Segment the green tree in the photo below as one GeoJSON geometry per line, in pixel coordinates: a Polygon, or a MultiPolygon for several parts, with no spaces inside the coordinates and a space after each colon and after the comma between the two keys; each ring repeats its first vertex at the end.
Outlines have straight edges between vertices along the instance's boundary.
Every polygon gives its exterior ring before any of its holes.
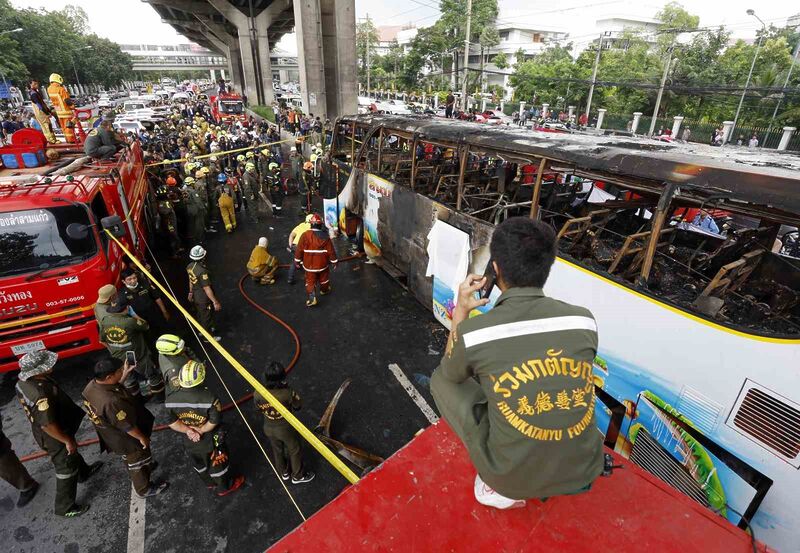
{"type": "Polygon", "coordinates": [[[356,50],[358,62],[358,70],[359,80],[365,87],[367,83],[367,77],[368,61],[371,66],[375,55],[375,50],[379,43],[379,34],[372,20],[368,19],[357,23],[356,28],[356,50]]]}
{"type": "Polygon", "coordinates": [[[497,54],[491,59],[493,64],[500,69],[505,69],[509,67],[509,63],[508,58],[506,54],[501,52],[497,54]]]}

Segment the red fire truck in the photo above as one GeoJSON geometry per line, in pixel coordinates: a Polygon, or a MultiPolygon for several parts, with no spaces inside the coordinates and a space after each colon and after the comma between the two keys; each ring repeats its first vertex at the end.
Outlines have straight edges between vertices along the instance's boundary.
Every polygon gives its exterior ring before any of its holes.
{"type": "Polygon", "coordinates": [[[114,160],[81,164],[76,161],[84,155],[80,145],[59,145],[60,159],[37,167],[0,168],[0,373],[16,369],[18,357],[30,351],[43,348],[57,352],[63,358],[101,349],[93,309],[99,287],[108,283],[117,284],[124,263],[123,254],[103,230],[108,229],[133,251],[142,257],[146,235],[145,211],[153,214],[150,194],[140,146],[136,142],[114,160]]]}
{"type": "Polygon", "coordinates": [[[218,124],[235,120],[239,120],[243,125],[247,126],[247,119],[242,98],[239,94],[233,93],[228,93],[210,97],[210,103],[212,111],[212,117],[218,124]]]}

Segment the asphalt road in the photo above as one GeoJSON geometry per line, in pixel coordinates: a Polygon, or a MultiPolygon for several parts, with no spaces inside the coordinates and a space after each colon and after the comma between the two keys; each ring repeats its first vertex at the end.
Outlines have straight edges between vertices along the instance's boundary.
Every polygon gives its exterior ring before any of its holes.
{"type": "MultiPolygon", "coordinates": [[[[396,362],[431,405],[428,380],[438,362],[447,335],[425,307],[376,266],[359,261],[342,262],[332,276],[333,292],[313,308],[306,308],[302,283],[289,287],[282,268],[278,284],[262,288],[248,281],[245,287],[255,300],[296,328],[302,343],[302,354],[289,379],[304,401],[298,418],[313,430],[336,390],[347,377],[353,379],[338,405],[331,427],[333,437],[387,458],[429,423],[387,367],[396,362]]],[[[166,494],[146,500],[143,551],[171,553],[203,551],[244,553],[262,551],[302,522],[257,444],[236,410],[225,413],[233,466],[248,478],[244,489],[220,499],[204,487],[192,470],[182,444],[183,437],[168,430],[153,435],[153,452],[160,464],[156,474],[172,483],[166,494]]],[[[56,481],[51,464],[46,458],[26,464],[42,487],[33,502],[21,510],[15,507],[17,491],[0,482],[0,550],[21,553],[45,552],[84,553],[133,551],[129,537],[131,485],[120,460],[108,454],[101,456],[96,445],[81,449],[88,463],[102,458],[107,464],[95,478],[79,487],[78,501],[91,503],[91,510],[81,518],[66,521],[51,514],[56,481]]],[[[251,250],[261,234],[270,238],[270,250],[285,263],[290,258],[284,244],[291,228],[302,219],[297,213],[297,198],[289,198],[284,217],[257,224],[240,215],[240,227],[233,235],[211,234],[207,242],[213,285],[223,307],[218,323],[223,345],[257,377],[273,358],[287,363],[294,353],[294,344],[288,332],[245,302],[237,287],[251,250]]],[[[288,487],[308,518],[347,486],[346,480],[309,446],[303,446],[306,465],[318,474],[313,483],[288,487]]],[[[8,376],[0,388],[0,407],[6,431],[19,456],[38,450],[13,392],[14,376],[8,376]]],[[[56,378],[74,400],[91,376],[91,357],[59,362],[56,378]]],[[[252,391],[248,384],[214,351],[210,357],[235,398],[252,391]]],[[[184,268],[188,260],[171,261],[160,255],[168,279],[180,299],[185,300],[187,286],[184,268]]],[[[269,452],[269,447],[251,401],[241,407],[260,444],[269,452]]],[[[207,382],[225,404],[231,400],[211,370],[207,382]]],[[[150,402],[157,424],[166,422],[163,406],[150,402]]],[[[85,419],[79,435],[83,438],[94,437],[92,426],[85,419]]],[[[346,241],[338,241],[339,256],[347,255],[346,241]]]]}

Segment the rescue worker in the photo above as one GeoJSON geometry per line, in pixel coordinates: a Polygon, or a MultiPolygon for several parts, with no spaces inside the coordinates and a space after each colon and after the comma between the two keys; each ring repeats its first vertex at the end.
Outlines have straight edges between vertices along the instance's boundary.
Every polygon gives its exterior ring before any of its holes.
{"type": "Polygon", "coordinates": [[[268,239],[262,236],[252,251],[247,265],[247,269],[253,280],[263,285],[270,285],[275,283],[275,279],[274,275],[278,268],[278,262],[277,258],[268,252],[268,239]]]}
{"type": "MultiPolygon", "coordinates": [[[[156,191],[157,209],[159,216],[159,227],[162,234],[166,237],[170,250],[170,254],[173,259],[177,259],[180,253],[184,251],[179,238],[177,228],[177,217],[171,201],[168,194],[167,188],[161,186],[156,191]]],[[[176,180],[172,177],[168,177],[167,181],[171,180],[176,180]]]]}
{"type": "Polygon", "coordinates": [[[185,341],[178,336],[173,334],[164,334],[157,339],[156,344],[156,349],[158,352],[158,364],[161,371],[162,377],[165,383],[166,397],[168,397],[175,391],[180,388],[179,379],[181,369],[189,360],[200,361],[199,357],[189,348],[185,345],[185,341]]]}
{"type": "Polygon", "coordinates": [[[117,289],[111,284],[107,284],[98,289],[98,298],[93,309],[95,317],[98,323],[101,323],[104,316],[106,315],[108,307],[117,295],[117,289]]]}
{"type": "Polygon", "coordinates": [[[88,134],[84,144],[84,153],[89,156],[95,159],[109,159],[121,149],[129,145],[117,137],[113,130],[113,119],[108,119],[104,118],[99,127],[91,130],[88,134]]]}
{"type": "Polygon", "coordinates": [[[227,233],[230,233],[236,229],[236,217],[233,198],[234,194],[227,182],[227,175],[221,172],[218,176],[218,185],[217,189],[218,203],[219,210],[227,233]]]}
{"type": "MultiPolygon", "coordinates": [[[[293,260],[294,258],[294,254],[298,243],[302,235],[311,228],[310,222],[314,214],[307,214],[303,221],[294,227],[289,236],[287,249],[292,255],[293,260]]],[[[289,267],[287,284],[293,285],[295,282],[296,263],[292,262],[289,267]]]]}
{"type": "Polygon", "coordinates": [[[229,454],[225,441],[225,434],[222,430],[222,416],[220,400],[204,385],[205,375],[205,365],[190,359],[181,369],[179,375],[180,387],[167,398],[165,405],[170,422],[169,427],[174,431],[185,434],[184,446],[191,460],[194,469],[209,489],[216,489],[217,496],[225,496],[239,489],[245,481],[245,477],[241,475],[233,477],[231,473],[229,454]]]}
{"type": "Polygon", "coordinates": [[[3,431],[2,420],[0,416],[0,477],[18,490],[19,494],[16,505],[19,508],[23,507],[29,503],[37,493],[40,485],[29,473],[16,454],[10,441],[3,431]]]}
{"type": "Polygon", "coordinates": [[[66,142],[71,143],[77,142],[74,130],[76,123],[74,108],[74,102],[71,98],[69,93],[63,85],[63,79],[58,73],[52,73],[49,78],[50,82],[47,92],[54,109],[66,142]]]}
{"type": "Polygon", "coordinates": [[[112,357],[125,361],[127,352],[132,351],[136,359],[135,372],[123,383],[132,396],[138,396],[140,392],[139,380],[146,381],[146,395],[151,395],[159,393],[164,389],[163,382],[153,363],[148,346],[147,333],[149,329],[149,324],[130,309],[125,295],[118,294],[107,309],[107,312],[100,323],[99,339],[108,350],[112,357]]]}
{"type": "Polygon", "coordinates": [[[186,208],[186,221],[187,239],[189,243],[196,244],[205,241],[205,214],[204,216],[202,201],[193,187],[195,184],[195,177],[188,176],[184,180],[184,185],[182,189],[186,208]]]}
{"type": "Polygon", "coordinates": [[[158,336],[167,330],[171,318],[161,293],[145,279],[140,279],[136,271],[129,267],[121,271],[122,286],[118,292],[124,295],[128,304],[137,315],[145,320],[150,325],[148,343],[152,344],[158,336]]]}
{"type": "Polygon", "coordinates": [[[209,202],[207,181],[208,169],[207,167],[202,167],[195,172],[195,182],[192,188],[197,195],[200,202],[203,226],[206,232],[215,232],[211,229],[209,209],[209,202]]]}
{"type": "Polygon", "coordinates": [[[82,515],[89,509],[89,504],[76,504],[77,486],[78,482],[83,482],[100,470],[104,463],[98,462],[88,465],[79,452],[75,436],[85,414],[58,385],[51,376],[58,357],[56,353],[46,350],[39,350],[24,355],[19,362],[20,371],[16,389],[16,395],[30,423],[34,440],[48,455],[54,467],[56,476],[56,491],[54,507],[54,513],[59,516],[70,518],[82,515]]]}
{"type": "MultiPolygon", "coordinates": [[[[206,256],[206,251],[201,245],[195,245],[190,252],[191,263],[186,267],[189,281],[189,290],[188,299],[195,307],[198,322],[209,332],[213,335],[216,331],[212,314],[221,310],[221,305],[214,294],[209,273],[203,262],[206,256]]],[[[219,341],[221,337],[214,335],[214,340],[219,341]]]]}
{"type": "Polygon", "coordinates": [[[260,151],[260,155],[258,157],[258,164],[257,162],[259,172],[262,177],[268,174],[269,170],[268,167],[272,161],[271,152],[269,148],[265,148],[260,151]]]}
{"type": "Polygon", "coordinates": [[[56,143],[57,141],[53,131],[50,118],[53,114],[39,88],[39,81],[36,79],[31,79],[30,84],[29,95],[34,115],[39,124],[48,143],[56,143]]]}
{"type": "MultiPolygon", "coordinates": [[[[301,446],[297,433],[279,412],[259,393],[255,391],[254,396],[255,407],[264,415],[263,430],[270,442],[276,469],[284,481],[291,479],[293,484],[299,484],[312,481],[316,474],[312,471],[303,469],[301,446]]],[[[292,411],[298,411],[301,407],[301,400],[299,394],[289,387],[286,381],[286,372],[284,367],[281,363],[273,361],[264,371],[264,386],[281,404],[292,411]]]]}
{"type": "Polygon", "coordinates": [[[244,165],[245,170],[241,178],[241,188],[249,218],[251,222],[258,222],[258,214],[261,201],[261,184],[254,163],[249,162],[244,165]]]}
{"type": "Polygon", "coordinates": [[[294,259],[295,263],[302,266],[305,272],[305,289],[308,296],[306,304],[309,308],[317,304],[316,287],[319,285],[321,295],[326,295],[331,291],[330,280],[330,266],[335,267],[338,260],[331,240],[320,215],[315,213],[310,218],[311,229],[302,234],[295,250],[294,259]]]}
{"type": "Polygon", "coordinates": [[[268,171],[266,174],[267,181],[272,203],[274,215],[278,218],[281,214],[285,193],[281,179],[279,163],[271,162],[268,166],[268,171]]]}
{"type": "Polygon", "coordinates": [[[94,370],[94,378],[87,384],[82,393],[84,408],[89,418],[94,425],[99,438],[101,451],[110,451],[122,457],[136,493],[141,497],[152,497],[165,491],[169,485],[167,481],[152,483],[151,472],[154,467],[150,445],[150,438],[153,427],[154,418],[141,401],[136,400],[120,383],[128,378],[133,368],[117,359],[110,357],[105,357],[96,363],[94,370]]]}
{"type": "Polygon", "coordinates": [[[303,164],[303,176],[305,200],[303,208],[305,213],[310,213],[312,210],[312,195],[317,189],[317,177],[314,172],[315,170],[315,165],[310,161],[308,161],[303,164]]]}

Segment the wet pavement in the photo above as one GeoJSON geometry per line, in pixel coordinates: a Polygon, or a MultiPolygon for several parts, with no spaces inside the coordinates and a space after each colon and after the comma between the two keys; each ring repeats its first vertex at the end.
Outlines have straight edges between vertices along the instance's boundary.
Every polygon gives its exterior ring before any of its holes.
{"type": "MultiPolygon", "coordinates": [[[[286,270],[281,268],[276,285],[260,287],[248,279],[244,288],[253,299],[292,326],[301,338],[302,353],[288,380],[304,400],[298,418],[313,430],[337,388],[348,378],[353,380],[339,402],[331,426],[332,437],[386,458],[407,443],[428,421],[387,367],[395,362],[433,407],[427,383],[439,359],[447,335],[428,310],[378,267],[356,260],[341,263],[332,274],[333,293],[322,298],[318,306],[307,309],[302,281],[290,287],[286,281],[286,270]]],[[[240,553],[262,551],[302,522],[239,413],[230,409],[224,417],[234,468],[248,478],[244,489],[221,499],[205,488],[194,473],[183,450],[183,437],[169,430],[155,433],[151,445],[160,465],[156,474],[172,483],[166,494],[146,500],[144,551],[171,553],[202,551],[240,553]]],[[[78,501],[92,503],[91,511],[76,520],[63,520],[51,514],[56,480],[48,459],[32,460],[26,466],[43,486],[33,502],[21,510],[15,507],[17,491],[0,482],[0,541],[3,551],[61,553],[135,551],[136,531],[129,531],[131,505],[129,480],[120,460],[108,454],[101,456],[96,445],[80,449],[88,462],[103,459],[107,464],[95,478],[79,486],[78,501]]],[[[256,224],[240,216],[240,227],[234,234],[209,234],[208,263],[215,291],[223,306],[217,322],[223,345],[253,374],[259,378],[267,364],[275,359],[288,363],[294,353],[294,341],[285,329],[248,304],[237,289],[251,250],[261,235],[270,239],[270,251],[283,263],[290,261],[285,246],[289,231],[302,219],[297,210],[298,197],[288,198],[283,217],[256,224]]],[[[312,483],[287,486],[307,518],[331,500],[348,484],[312,447],[304,445],[304,462],[318,474],[312,483]]],[[[14,377],[6,377],[0,389],[0,405],[5,429],[19,456],[38,450],[13,392],[14,377]]],[[[61,362],[55,377],[74,400],[91,376],[91,357],[61,362]]],[[[253,390],[214,350],[210,358],[236,399],[253,390]]],[[[178,298],[185,302],[187,285],[184,267],[188,260],[173,261],[160,254],[162,267],[178,298]]],[[[240,408],[262,447],[270,451],[251,401],[240,408]]],[[[211,369],[207,381],[225,404],[231,399],[211,369]]],[[[150,402],[157,424],[166,422],[163,406],[150,402]]],[[[78,437],[95,437],[91,425],[85,419],[78,437]]],[[[335,242],[339,257],[347,256],[347,241],[340,239],[335,242]]],[[[186,339],[197,352],[202,351],[193,339],[186,339]]],[[[185,325],[180,332],[190,337],[185,325]]]]}

